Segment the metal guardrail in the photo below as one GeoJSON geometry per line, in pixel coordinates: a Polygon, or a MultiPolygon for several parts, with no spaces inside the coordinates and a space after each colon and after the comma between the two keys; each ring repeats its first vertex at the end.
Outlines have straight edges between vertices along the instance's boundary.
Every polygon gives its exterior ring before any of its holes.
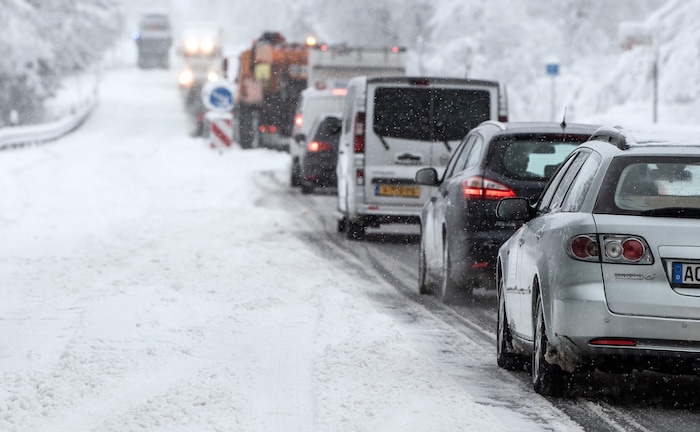
{"type": "Polygon", "coordinates": [[[58,120],[44,124],[20,126],[0,128],[0,151],[18,148],[53,141],[62,137],[78,128],[92,113],[97,104],[97,100],[95,99],[78,108],[70,114],[58,120]]]}

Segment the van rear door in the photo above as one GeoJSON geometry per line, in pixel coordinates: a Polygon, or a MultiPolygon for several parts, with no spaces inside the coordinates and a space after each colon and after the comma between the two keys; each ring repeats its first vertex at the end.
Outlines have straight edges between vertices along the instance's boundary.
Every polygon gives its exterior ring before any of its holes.
{"type": "Polygon", "coordinates": [[[414,180],[416,171],[422,167],[433,166],[442,174],[452,152],[468,132],[479,123],[498,117],[498,83],[455,79],[413,78],[392,79],[370,79],[367,91],[367,110],[366,116],[367,120],[365,151],[365,202],[369,204],[400,205],[422,207],[430,192],[416,184],[414,180]]]}

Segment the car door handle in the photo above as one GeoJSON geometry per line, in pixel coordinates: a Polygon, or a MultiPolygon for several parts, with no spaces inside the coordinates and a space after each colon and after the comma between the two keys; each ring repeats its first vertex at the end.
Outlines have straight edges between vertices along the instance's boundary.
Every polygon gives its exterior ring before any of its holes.
{"type": "Polygon", "coordinates": [[[543,231],[538,231],[535,235],[536,239],[538,240],[542,237],[543,233],[543,231]]]}
{"type": "Polygon", "coordinates": [[[448,195],[448,191],[446,190],[442,190],[441,193],[443,197],[446,197],[448,195]]]}
{"type": "Polygon", "coordinates": [[[518,244],[520,246],[522,246],[524,244],[525,240],[521,237],[520,239],[519,237],[518,244]]]}

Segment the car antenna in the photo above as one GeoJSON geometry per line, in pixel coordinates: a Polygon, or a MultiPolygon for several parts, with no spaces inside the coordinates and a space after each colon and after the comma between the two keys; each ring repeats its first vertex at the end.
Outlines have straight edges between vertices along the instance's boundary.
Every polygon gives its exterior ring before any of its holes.
{"type": "Polygon", "coordinates": [[[560,125],[562,129],[565,129],[567,126],[566,120],[567,108],[569,107],[565,106],[564,109],[564,114],[563,119],[560,125]]]}

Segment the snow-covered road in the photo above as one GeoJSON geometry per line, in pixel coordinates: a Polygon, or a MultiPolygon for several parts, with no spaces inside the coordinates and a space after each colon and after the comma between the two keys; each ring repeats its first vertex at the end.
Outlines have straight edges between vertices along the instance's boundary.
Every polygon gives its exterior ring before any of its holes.
{"type": "MultiPolygon", "coordinates": [[[[389,289],[379,279],[364,279],[340,262],[324,259],[298,236],[298,213],[269,204],[268,195],[285,193],[289,155],[265,150],[212,152],[203,139],[190,138],[172,71],[145,71],[128,68],[107,72],[102,86],[100,107],[81,130],[57,142],[0,154],[0,394],[0,431],[422,431],[575,430],[579,427],[541,398],[548,423],[479,402],[418,347],[399,321],[375,306],[366,292],[389,289]]],[[[527,391],[522,398],[539,398],[527,391]]]]}

